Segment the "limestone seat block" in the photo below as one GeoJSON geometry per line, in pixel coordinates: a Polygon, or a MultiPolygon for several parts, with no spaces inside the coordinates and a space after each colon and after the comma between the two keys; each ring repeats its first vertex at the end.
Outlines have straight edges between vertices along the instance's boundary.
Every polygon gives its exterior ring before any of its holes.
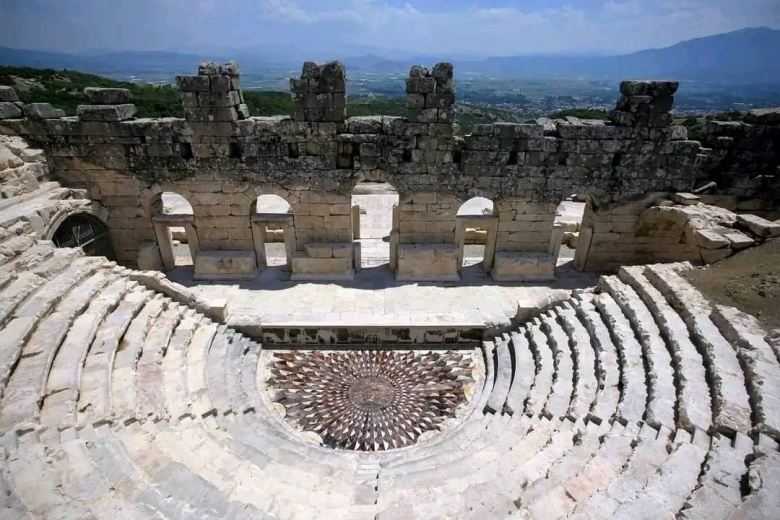
{"type": "Polygon", "coordinates": [[[397,280],[436,281],[459,280],[458,267],[458,246],[454,244],[399,244],[398,249],[397,280]]]}
{"type": "Polygon", "coordinates": [[[307,255],[311,258],[333,258],[333,245],[326,243],[312,243],[310,244],[306,244],[305,249],[307,255]]]}
{"type": "Polygon", "coordinates": [[[132,93],[129,89],[121,88],[108,88],[86,87],[83,92],[90,104],[97,105],[119,105],[132,103],[133,99],[132,93]]]}
{"type": "Polygon", "coordinates": [[[121,104],[119,105],[79,105],[77,108],[77,116],[82,121],[107,122],[118,122],[130,120],[135,116],[136,108],[134,104],[121,104]]]}
{"type": "Polygon", "coordinates": [[[765,219],[754,215],[746,214],[737,215],[737,224],[744,229],[746,229],[757,236],[763,238],[771,238],[780,236],[780,224],[765,219]]]}
{"type": "Polygon", "coordinates": [[[160,253],[159,245],[155,242],[147,241],[149,242],[142,242],[139,247],[139,251],[137,263],[140,270],[147,271],[164,271],[164,267],[160,253]]]}
{"type": "Polygon", "coordinates": [[[333,258],[352,258],[354,253],[353,252],[354,246],[350,242],[345,244],[333,244],[333,258]]]}
{"type": "Polygon", "coordinates": [[[676,203],[684,205],[697,205],[700,201],[700,197],[696,195],[689,193],[676,193],[672,195],[672,200],[676,203]]]}
{"type": "Polygon", "coordinates": [[[555,279],[555,256],[547,253],[525,252],[496,252],[493,269],[491,273],[494,280],[499,281],[551,281],[555,279]]]}
{"type": "Polygon", "coordinates": [[[730,242],[732,248],[736,250],[740,250],[745,248],[750,247],[755,244],[754,240],[748,236],[738,231],[735,230],[725,234],[724,235],[730,242]]]}
{"type": "Polygon", "coordinates": [[[352,280],[354,276],[353,262],[352,257],[329,258],[321,257],[311,257],[305,252],[297,252],[293,255],[292,262],[292,271],[291,280],[297,281],[314,280],[352,280]]]}
{"type": "Polygon", "coordinates": [[[254,251],[207,251],[201,250],[196,257],[194,271],[195,269],[194,279],[199,280],[214,280],[251,279],[255,277],[256,273],[256,257],[254,251]]]}
{"type": "Polygon", "coordinates": [[[728,247],[730,243],[729,239],[711,229],[700,229],[695,231],[696,244],[701,248],[709,250],[728,247]]]}
{"type": "Polygon", "coordinates": [[[726,247],[725,248],[715,249],[708,249],[702,248],[700,251],[701,258],[703,263],[707,265],[721,261],[730,256],[733,252],[730,248],[726,247]]]}

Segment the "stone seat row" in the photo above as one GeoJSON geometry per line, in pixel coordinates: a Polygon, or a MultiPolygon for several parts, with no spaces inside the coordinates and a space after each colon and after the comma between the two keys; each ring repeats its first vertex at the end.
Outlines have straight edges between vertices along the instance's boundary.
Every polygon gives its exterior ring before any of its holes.
{"type": "Polygon", "coordinates": [[[681,265],[625,268],[602,280],[597,292],[583,292],[482,347],[486,368],[484,388],[474,396],[473,413],[450,433],[406,449],[374,454],[330,450],[312,444],[286,427],[265,402],[259,383],[260,344],[149,288],[109,261],[41,243],[0,266],[0,409],[2,510],[9,518],[33,516],[67,518],[147,517],[204,518],[500,518],[514,515],[529,518],[681,517],[715,518],[772,512],[777,505],[775,477],[780,471],[776,398],[778,357],[753,319],[733,309],[712,305],[680,276],[681,265]]]}
{"type": "Polygon", "coordinates": [[[260,347],[252,341],[213,322],[192,310],[145,288],[123,276],[123,270],[101,258],[83,258],[75,250],[50,250],[48,254],[25,260],[29,271],[6,276],[2,285],[4,348],[10,348],[0,416],[11,474],[10,484],[31,513],[68,517],[107,516],[107,511],[129,501],[134,506],[124,510],[128,517],[168,516],[202,492],[201,508],[189,505],[193,517],[228,517],[228,510],[252,519],[276,506],[284,517],[314,512],[316,507],[332,510],[333,517],[344,517],[354,500],[350,479],[355,481],[356,458],[328,453],[318,458],[282,433],[262,411],[254,413],[258,403],[255,374],[260,347]],[[74,488],[78,480],[71,465],[53,463],[43,452],[73,456],[83,467],[93,467],[117,493],[106,496],[74,488]],[[231,499],[235,467],[217,469],[205,479],[201,475],[204,462],[216,458],[246,468],[244,490],[231,499]],[[40,501],[41,490],[46,488],[72,490],[76,496],[61,495],[62,501],[40,501]],[[193,495],[171,499],[158,489],[189,489],[193,495]],[[295,483],[301,478],[319,483],[302,495],[295,483]],[[260,495],[254,485],[262,485],[268,492],[260,495]],[[135,489],[121,486],[132,479],[135,489]],[[12,339],[8,334],[23,330],[12,339]]]}
{"type": "MultiPolygon", "coordinates": [[[[656,506],[687,518],[723,518],[759,507],[762,515],[771,511],[771,485],[757,483],[756,476],[776,470],[777,451],[775,425],[778,418],[774,400],[778,359],[754,319],[734,309],[712,305],[677,273],[683,266],[623,267],[616,276],[602,278],[599,294],[584,293],[533,320],[518,331],[485,345],[486,357],[494,362],[487,374],[485,417],[468,441],[471,451],[431,455],[427,460],[391,465],[380,475],[380,517],[433,515],[449,505],[501,516],[515,511],[510,502],[533,517],[548,518],[566,515],[585,518],[662,516],[656,506]],[[610,431],[585,455],[599,477],[629,460],[627,468],[651,455],[656,444],[656,464],[644,469],[644,493],[634,480],[634,495],[621,495],[621,482],[630,481],[633,470],[614,473],[615,483],[594,484],[591,495],[560,487],[561,479],[552,479],[552,467],[569,468],[588,440],[599,439],[601,424],[610,431]],[[546,454],[552,459],[563,454],[536,482],[511,478],[531,458],[546,454]],[[607,458],[613,465],[601,462],[595,452],[620,453],[621,441],[606,442],[617,430],[625,446],[625,458],[607,458]],[[749,474],[756,486],[744,497],[744,480],[749,474]],[[576,443],[571,430],[583,430],[576,443]],[[628,446],[636,444],[638,452],[631,456],[628,446]],[[468,500],[484,501],[485,510],[468,500]],[[517,450],[519,459],[501,447],[517,450]],[[524,452],[537,434],[541,439],[524,452]]],[[[577,481],[588,481],[584,465],[577,481]]]]}

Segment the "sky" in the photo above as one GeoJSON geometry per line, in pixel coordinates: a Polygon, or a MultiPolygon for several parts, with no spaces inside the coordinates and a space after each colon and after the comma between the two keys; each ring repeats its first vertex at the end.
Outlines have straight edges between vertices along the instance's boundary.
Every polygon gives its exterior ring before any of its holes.
{"type": "Polygon", "coordinates": [[[226,50],[263,48],[338,51],[340,55],[385,54],[408,52],[462,56],[487,56],[550,53],[624,53],[642,49],[663,47],[688,39],[757,26],[780,28],[780,0],[333,0],[0,0],[0,46],[66,52],[133,50],[158,50],[186,52],[222,52],[226,50]]]}

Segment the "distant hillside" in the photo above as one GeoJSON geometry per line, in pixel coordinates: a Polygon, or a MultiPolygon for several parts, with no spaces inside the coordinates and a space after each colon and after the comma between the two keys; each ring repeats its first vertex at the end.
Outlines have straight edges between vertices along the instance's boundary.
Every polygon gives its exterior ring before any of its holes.
{"type": "MultiPolygon", "coordinates": [[[[473,61],[455,61],[456,69],[472,73],[523,78],[589,78],[593,79],[664,78],[730,83],[780,82],[780,31],[767,28],[750,28],[732,32],[684,41],[666,48],[645,50],[626,55],[597,57],[575,56],[519,56],[495,57],[473,61]]],[[[364,59],[347,60],[347,67],[351,64],[360,68],[399,73],[408,69],[409,63],[401,61],[383,60],[369,64],[364,59]]]]}
{"type": "MultiPolygon", "coordinates": [[[[568,78],[611,79],[640,78],[670,78],[711,82],[751,84],[766,82],[780,82],[780,30],[765,28],[750,28],[737,31],[684,41],[663,49],[650,49],[624,55],[599,57],[587,56],[519,56],[497,57],[475,60],[453,60],[457,71],[495,76],[545,79],[568,78]]],[[[0,47],[0,65],[61,68],[80,70],[103,75],[125,77],[135,75],[167,81],[176,74],[190,73],[201,56],[166,52],[124,52],[76,55],[15,49],[0,47]]],[[[245,73],[260,73],[274,67],[292,71],[299,70],[300,62],[292,53],[283,59],[279,49],[262,49],[252,52],[248,49],[236,51],[232,56],[209,56],[216,60],[237,59],[245,73]]],[[[421,56],[415,59],[399,58],[373,53],[344,59],[348,70],[405,74],[414,61],[421,60],[427,64],[448,60],[447,56],[421,56]]]]}
{"type": "Polygon", "coordinates": [[[23,67],[0,67],[0,85],[8,85],[14,87],[22,101],[26,103],[37,102],[47,102],[58,108],[64,109],[67,115],[75,115],[77,105],[88,103],[82,91],[86,86],[129,88],[133,93],[135,103],[138,109],[138,117],[183,116],[178,91],[172,87],[119,82],[95,75],[66,70],[38,69],[23,67]]]}
{"type": "MultiPolygon", "coordinates": [[[[122,82],[95,75],[66,70],[40,69],[25,67],[0,67],[0,85],[8,85],[15,88],[24,103],[46,102],[64,110],[69,115],[75,115],[77,106],[87,102],[82,90],[87,86],[129,88],[133,93],[135,103],[138,109],[138,117],[183,117],[183,112],[178,92],[173,86],[122,82]]],[[[252,116],[292,115],[294,107],[290,94],[285,92],[244,90],[244,97],[252,116]]],[[[524,120],[518,113],[508,110],[464,104],[457,107],[458,121],[462,132],[469,133],[476,124],[499,121],[518,122],[524,120]]],[[[348,100],[348,116],[389,115],[406,116],[405,99],[370,98],[348,100]]]]}

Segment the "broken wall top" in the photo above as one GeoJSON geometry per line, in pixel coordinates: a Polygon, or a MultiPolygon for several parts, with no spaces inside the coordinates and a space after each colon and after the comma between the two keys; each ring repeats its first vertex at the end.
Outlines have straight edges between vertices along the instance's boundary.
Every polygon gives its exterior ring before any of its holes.
{"type": "Polygon", "coordinates": [[[608,121],[537,119],[525,124],[497,123],[477,126],[472,134],[462,138],[454,135],[456,86],[451,64],[443,63],[431,68],[412,66],[407,83],[407,117],[374,116],[346,118],[346,73],[341,63],[305,64],[300,78],[290,80],[296,107],[295,117],[249,117],[241,90],[238,65],[233,62],[220,66],[206,61],[199,68],[199,75],[178,77],[186,118],[135,119],[134,106],[118,93],[91,92],[92,99],[116,100],[120,103],[80,107],[79,116],[38,119],[14,117],[0,121],[3,132],[23,134],[47,149],[54,169],[66,170],[78,163],[131,175],[147,183],[184,179],[233,180],[276,184],[284,188],[347,192],[360,180],[388,181],[400,192],[428,191],[453,193],[463,198],[479,195],[495,199],[512,197],[530,201],[556,202],[574,193],[589,194],[597,205],[639,198],[649,192],[692,190],[702,158],[699,142],[688,141],[686,129],[670,124],[675,82],[623,82],[622,95],[608,121]]]}

